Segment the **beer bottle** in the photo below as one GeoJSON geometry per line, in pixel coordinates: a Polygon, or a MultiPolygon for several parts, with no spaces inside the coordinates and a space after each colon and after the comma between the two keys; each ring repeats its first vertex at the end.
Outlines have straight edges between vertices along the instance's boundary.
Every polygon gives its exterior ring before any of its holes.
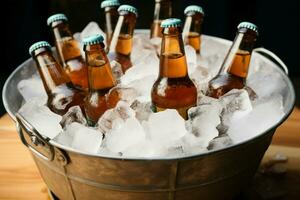
{"type": "Polygon", "coordinates": [[[110,89],[116,85],[116,81],[113,76],[109,61],[106,55],[103,42],[104,38],[100,35],[96,35],[84,39],[83,41],[86,60],[88,66],[89,88],[89,93],[86,98],[84,102],[85,111],[87,119],[88,119],[89,125],[93,125],[97,122],[99,118],[109,107],[107,103],[106,96],[110,89]]]}
{"type": "Polygon", "coordinates": [[[162,20],[166,19],[171,17],[172,13],[172,4],[171,0],[155,0],[154,18],[151,27],[150,38],[158,37],[162,37],[162,29],[160,25],[161,25],[162,20]]]}
{"type": "Polygon", "coordinates": [[[70,78],[74,86],[82,90],[87,90],[88,86],[87,69],[85,62],[81,54],[80,49],[79,43],[75,40],[69,28],[68,21],[67,17],[63,14],[56,14],[48,17],[47,23],[52,29],[55,39],[55,43],[58,54],[60,61],[63,66],[65,71],[70,78]]]}
{"type": "Polygon", "coordinates": [[[104,9],[105,13],[105,19],[106,21],[105,26],[106,38],[106,42],[107,46],[109,46],[112,36],[114,28],[115,28],[118,18],[119,15],[117,9],[120,4],[118,0],[106,0],[101,3],[101,8],[104,9]]]}
{"type": "Polygon", "coordinates": [[[181,23],[181,19],[170,18],[162,21],[161,26],[163,29],[163,35],[161,47],[159,76],[152,88],[151,94],[153,111],[158,112],[167,109],[176,109],[181,116],[185,119],[187,119],[187,110],[191,107],[195,106],[197,102],[197,91],[196,87],[189,77],[187,67],[187,63],[185,55],[182,37],[181,23]]]}
{"type": "Polygon", "coordinates": [[[132,43],[134,30],[137,16],[137,9],[132,6],[128,5],[121,5],[118,10],[119,14],[119,16],[117,24],[114,31],[112,39],[110,44],[108,56],[110,60],[115,60],[119,63],[121,64],[123,73],[132,66],[131,60],[130,56],[132,48],[132,43]]]}
{"type": "Polygon", "coordinates": [[[257,26],[251,23],[247,22],[243,22],[238,25],[237,33],[233,43],[227,55],[217,76],[215,77],[209,82],[209,86],[208,90],[207,95],[216,98],[218,98],[233,89],[240,89],[244,88],[248,72],[250,61],[252,51],[258,35],[258,31],[257,26]]]}
{"type": "Polygon", "coordinates": [[[186,8],[184,12],[184,13],[186,17],[184,26],[183,31],[183,35],[184,43],[190,45],[195,49],[197,54],[200,54],[201,40],[202,29],[202,25],[204,14],[202,7],[194,5],[192,5],[187,7],[186,8]]]}
{"type": "Polygon", "coordinates": [[[29,53],[32,57],[36,64],[39,73],[41,78],[48,97],[47,105],[53,112],[63,116],[67,112],[70,107],[78,105],[81,107],[83,106],[84,93],[77,89],[75,89],[69,78],[65,72],[62,67],[56,60],[53,55],[51,51],[51,47],[48,42],[42,41],[33,44],[29,49],[29,53]]]}

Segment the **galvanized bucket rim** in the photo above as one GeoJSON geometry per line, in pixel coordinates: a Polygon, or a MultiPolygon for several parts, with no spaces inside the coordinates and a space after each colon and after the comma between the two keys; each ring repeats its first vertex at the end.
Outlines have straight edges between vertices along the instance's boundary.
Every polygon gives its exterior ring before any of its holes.
{"type": "MultiPolygon", "coordinates": [[[[156,157],[151,158],[137,157],[128,157],[124,158],[116,156],[109,156],[98,154],[93,154],[82,152],[66,146],[60,144],[50,139],[50,144],[58,148],[65,150],[65,151],[86,156],[94,157],[98,157],[104,159],[118,160],[135,161],[167,161],[186,160],[204,157],[204,156],[217,154],[222,153],[233,150],[241,146],[242,145],[249,144],[255,141],[264,136],[271,130],[278,127],[280,125],[287,119],[293,110],[295,103],[295,91],[293,86],[288,76],[278,67],[277,70],[285,79],[288,86],[291,90],[291,96],[292,100],[288,107],[287,111],[281,119],[276,123],[263,132],[259,134],[252,138],[221,149],[213,150],[192,155],[188,156],[168,157],[164,158],[156,157]]],[[[8,101],[6,100],[6,96],[9,80],[13,79],[14,75],[22,68],[24,64],[31,62],[31,57],[25,61],[13,71],[7,79],[3,87],[2,98],[3,104],[7,112],[12,119],[16,122],[15,114],[11,112],[8,105],[8,101]]],[[[231,43],[231,41],[213,36],[203,35],[204,37],[211,38],[217,41],[229,44],[231,43]]],[[[142,33],[147,30],[141,29],[136,33],[142,33]]],[[[270,62],[272,62],[271,60],[265,57],[261,57],[270,62]]]]}

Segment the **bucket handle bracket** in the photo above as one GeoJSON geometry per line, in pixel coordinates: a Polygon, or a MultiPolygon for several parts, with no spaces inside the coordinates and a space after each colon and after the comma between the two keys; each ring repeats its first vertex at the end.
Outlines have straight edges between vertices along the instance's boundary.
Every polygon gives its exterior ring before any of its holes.
{"type": "Polygon", "coordinates": [[[54,158],[55,150],[54,152],[54,147],[49,143],[50,139],[49,138],[45,138],[26,120],[20,113],[16,113],[16,125],[17,131],[22,142],[25,146],[29,148],[29,150],[39,157],[47,161],[52,161],[54,158]]]}

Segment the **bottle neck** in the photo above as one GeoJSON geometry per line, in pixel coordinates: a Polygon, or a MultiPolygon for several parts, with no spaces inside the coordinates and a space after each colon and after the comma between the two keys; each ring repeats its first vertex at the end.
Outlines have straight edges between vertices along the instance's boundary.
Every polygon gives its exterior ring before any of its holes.
{"type": "Polygon", "coordinates": [[[50,50],[44,49],[39,49],[34,52],[35,55],[33,57],[37,65],[38,71],[43,82],[44,87],[47,93],[50,94],[54,92],[57,87],[65,85],[71,86],[71,82],[69,78],[65,73],[65,72],[61,66],[56,60],[53,56],[50,50]]]}
{"type": "Polygon", "coordinates": [[[55,39],[55,42],[58,53],[59,58],[62,64],[65,65],[67,61],[71,60],[75,58],[81,57],[80,47],[79,43],[75,40],[72,33],[69,28],[68,24],[66,22],[60,21],[62,22],[55,22],[52,24],[52,28],[55,39]]]}
{"type": "Polygon", "coordinates": [[[187,64],[184,49],[182,37],[180,28],[165,28],[163,31],[163,36],[161,49],[160,64],[160,77],[179,78],[185,77],[188,76],[187,64]]]}
{"type": "Polygon", "coordinates": [[[224,61],[220,70],[219,74],[229,74],[245,79],[247,78],[249,67],[252,51],[253,50],[256,39],[256,35],[248,32],[238,32],[232,45],[224,61]]]}
{"type": "Polygon", "coordinates": [[[104,49],[104,45],[103,43],[101,44],[89,45],[85,45],[84,48],[85,53],[86,57],[86,61],[88,66],[89,88],[90,92],[95,92],[95,91],[104,93],[103,94],[103,95],[110,89],[116,85],[116,81],[114,77],[107,57],[104,49]]]}
{"type": "Polygon", "coordinates": [[[114,31],[109,50],[110,54],[112,52],[125,56],[130,56],[132,49],[132,43],[134,31],[136,20],[136,15],[132,13],[126,13],[128,14],[119,16],[117,24],[114,31]]]}
{"type": "Polygon", "coordinates": [[[186,16],[185,22],[183,30],[183,37],[184,43],[190,45],[195,49],[198,54],[200,54],[201,43],[202,25],[203,19],[203,15],[200,13],[194,13],[194,14],[186,16]]]}
{"type": "Polygon", "coordinates": [[[106,25],[105,23],[106,31],[105,29],[106,33],[107,39],[106,37],[107,45],[109,45],[112,38],[113,31],[116,25],[118,18],[118,14],[117,7],[106,7],[105,9],[105,13],[106,25]]]}
{"type": "Polygon", "coordinates": [[[172,4],[170,0],[161,0],[163,1],[159,1],[155,3],[154,16],[154,21],[161,21],[165,19],[170,18],[172,14],[172,4]]]}
{"type": "Polygon", "coordinates": [[[194,35],[196,34],[200,36],[202,34],[202,30],[203,16],[201,13],[194,13],[196,14],[188,15],[186,16],[185,21],[184,27],[183,30],[183,34],[184,38],[190,35],[190,34],[194,35]]]}

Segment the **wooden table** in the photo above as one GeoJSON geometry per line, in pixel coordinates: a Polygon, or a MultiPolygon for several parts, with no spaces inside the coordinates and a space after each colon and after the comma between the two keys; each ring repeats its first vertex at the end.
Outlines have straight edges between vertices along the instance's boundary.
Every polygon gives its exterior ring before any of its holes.
{"type": "MultiPolygon", "coordinates": [[[[42,180],[30,154],[26,148],[22,144],[16,132],[14,124],[7,114],[0,119],[0,200],[14,200],[18,199],[27,200],[40,200],[49,199],[46,186],[42,180]]],[[[288,156],[287,168],[288,170],[285,183],[288,189],[288,194],[282,199],[293,200],[300,199],[300,108],[295,108],[292,114],[284,124],[279,127],[273,139],[272,145],[269,148],[264,158],[264,162],[271,158],[275,153],[280,152],[288,156]]]]}

